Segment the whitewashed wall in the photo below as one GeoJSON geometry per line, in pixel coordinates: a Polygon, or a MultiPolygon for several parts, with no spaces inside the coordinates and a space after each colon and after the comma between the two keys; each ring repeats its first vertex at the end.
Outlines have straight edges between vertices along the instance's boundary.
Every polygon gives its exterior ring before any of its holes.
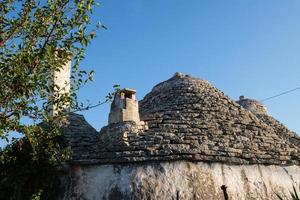
{"type": "Polygon", "coordinates": [[[289,196],[289,190],[292,190],[293,183],[298,189],[300,182],[300,166],[293,166],[283,167],[271,165],[272,166],[252,165],[228,165],[216,163],[210,164],[200,162],[196,163],[181,161],[175,162],[168,162],[140,164],[113,165],[106,165],[74,167],[72,175],[65,179],[65,193],[63,199],[83,199],[92,200],[105,199],[109,200],[124,199],[175,199],[180,199],[184,200],[193,199],[202,199],[209,200],[224,199],[224,194],[220,187],[223,185],[227,186],[227,192],[230,200],[259,199],[279,199],[275,196],[275,192],[289,196]]]}

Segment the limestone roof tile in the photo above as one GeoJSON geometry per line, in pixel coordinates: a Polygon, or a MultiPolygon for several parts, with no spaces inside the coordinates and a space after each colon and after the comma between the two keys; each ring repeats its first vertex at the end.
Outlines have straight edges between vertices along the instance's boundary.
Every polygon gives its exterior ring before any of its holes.
{"type": "Polygon", "coordinates": [[[279,122],[266,114],[255,114],[243,107],[206,81],[176,72],[172,78],[157,85],[139,103],[141,120],[145,121],[148,127],[132,122],[121,122],[103,127],[95,140],[93,132],[89,149],[84,152],[79,151],[83,156],[77,153],[72,162],[84,164],[135,162],[162,160],[182,160],[231,163],[232,164],[267,164],[286,165],[299,164],[299,137],[279,122]]]}

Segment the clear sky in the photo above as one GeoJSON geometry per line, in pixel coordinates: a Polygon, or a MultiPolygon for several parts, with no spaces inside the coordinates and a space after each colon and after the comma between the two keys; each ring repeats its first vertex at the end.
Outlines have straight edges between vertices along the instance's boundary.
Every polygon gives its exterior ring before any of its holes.
{"type": "MultiPolygon", "coordinates": [[[[92,17],[94,22],[100,21],[107,26],[108,30],[99,31],[98,36],[88,48],[85,61],[81,65],[96,71],[94,81],[80,91],[80,99],[88,99],[95,103],[99,100],[103,100],[107,93],[111,91],[114,84],[119,84],[123,87],[135,88],[139,99],[143,98],[152,88],[156,84],[169,78],[177,71],[207,80],[233,99],[237,99],[241,95],[259,100],[296,87],[300,87],[300,1],[296,0],[201,0],[128,0],[102,0],[100,7],[96,9],[92,17]]],[[[299,117],[300,113],[300,89],[298,91],[264,102],[270,114],[283,123],[292,130],[300,133],[299,117]]],[[[98,130],[107,123],[109,108],[108,104],[83,113],[87,120],[98,130]]]]}
{"type": "MultiPolygon", "coordinates": [[[[151,90],[154,85],[169,78],[177,71],[189,74],[207,80],[233,99],[237,99],[241,95],[260,100],[278,93],[300,86],[300,1],[294,0],[231,0],[227,1],[219,0],[150,0],[132,0],[128,1],[120,0],[103,0],[100,7],[96,10],[93,17],[95,21],[99,20],[107,26],[108,30],[99,32],[97,37],[88,49],[83,66],[91,66],[96,72],[95,81],[80,91],[80,98],[96,101],[104,98],[114,84],[119,84],[123,87],[136,88],[139,100],[151,90]]],[[[264,102],[270,114],[294,131],[300,133],[300,89],[295,92],[264,102]]],[[[98,130],[107,123],[109,105],[105,105],[87,112],[83,113],[88,121],[98,130]]]]}

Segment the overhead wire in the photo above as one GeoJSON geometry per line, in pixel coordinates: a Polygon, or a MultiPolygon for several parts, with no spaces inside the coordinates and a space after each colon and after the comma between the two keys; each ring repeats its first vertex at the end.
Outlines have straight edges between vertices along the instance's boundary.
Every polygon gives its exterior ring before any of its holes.
{"type": "Polygon", "coordinates": [[[278,97],[289,93],[290,93],[300,89],[300,87],[296,87],[296,88],[289,90],[283,92],[269,97],[265,98],[259,101],[262,102],[278,97]]]}
{"type": "MultiPolygon", "coordinates": [[[[277,97],[293,92],[300,89],[300,87],[296,87],[296,88],[282,92],[278,94],[265,98],[260,100],[260,102],[263,102],[277,97]]],[[[86,106],[88,107],[81,108],[77,110],[73,111],[74,112],[89,110],[95,108],[108,102],[108,100],[107,100],[103,102],[99,102],[98,104],[92,105],[86,106]]]]}

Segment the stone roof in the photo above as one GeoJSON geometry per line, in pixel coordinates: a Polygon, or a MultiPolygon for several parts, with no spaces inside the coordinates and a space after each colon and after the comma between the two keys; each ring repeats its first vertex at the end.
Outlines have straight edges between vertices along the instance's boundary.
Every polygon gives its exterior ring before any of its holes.
{"type": "MultiPolygon", "coordinates": [[[[206,81],[183,74],[177,73],[172,78],[155,86],[140,102],[140,118],[146,123],[124,122],[114,123],[102,128],[96,140],[95,132],[91,131],[92,136],[87,143],[88,148],[79,145],[81,149],[74,154],[73,159],[74,163],[86,164],[109,163],[136,162],[152,160],[182,160],[216,162],[222,162],[234,164],[275,164],[280,165],[299,164],[299,139],[295,133],[291,132],[283,125],[263,112],[255,113],[246,109],[230,98],[206,81]]],[[[74,125],[73,135],[76,135],[77,129],[74,125]]],[[[88,134],[86,130],[81,130],[88,134]]]]}
{"type": "Polygon", "coordinates": [[[88,158],[90,154],[98,150],[94,148],[97,148],[95,144],[97,143],[99,134],[85,119],[82,115],[72,113],[67,116],[66,117],[62,124],[61,130],[63,134],[63,140],[62,142],[64,146],[70,146],[72,150],[73,158],[73,160],[88,158]]]}

